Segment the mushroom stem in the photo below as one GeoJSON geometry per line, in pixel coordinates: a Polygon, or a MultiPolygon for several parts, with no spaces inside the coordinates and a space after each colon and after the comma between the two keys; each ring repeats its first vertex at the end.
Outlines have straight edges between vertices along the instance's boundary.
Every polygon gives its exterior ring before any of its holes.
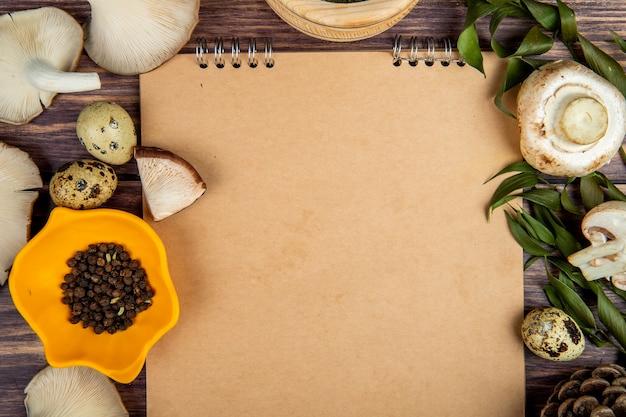
{"type": "Polygon", "coordinates": [[[607,110],[603,104],[594,98],[590,97],[580,97],[568,103],[564,110],[560,120],[560,126],[564,135],[568,140],[577,144],[586,145],[594,143],[605,135],[608,125],[608,115],[607,110]]]}
{"type": "Polygon", "coordinates": [[[574,266],[579,267],[582,273],[588,281],[612,276],[626,271],[626,242],[622,239],[616,239],[597,246],[590,246],[579,251],[569,256],[568,261],[574,266]]]}
{"type": "Polygon", "coordinates": [[[44,62],[40,60],[34,60],[30,62],[27,71],[29,80],[39,89],[45,91],[55,93],[71,93],[95,90],[101,88],[100,79],[98,73],[94,72],[89,73],[73,72],[66,72],[58,70],[44,62]]]}

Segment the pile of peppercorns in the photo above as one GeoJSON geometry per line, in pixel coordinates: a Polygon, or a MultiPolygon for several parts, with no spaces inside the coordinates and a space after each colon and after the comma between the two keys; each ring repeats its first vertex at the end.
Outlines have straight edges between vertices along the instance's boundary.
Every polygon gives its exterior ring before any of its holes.
{"type": "Polygon", "coordinates": [[[137,314],[152,306],[153,291],[149,284],[145,271],[138,260],[132,259],[123,246],[115,243],[96,243],[89,245],[86,251],[77,251],[73,257],[67,260],[67,265],[71,268],[69,273],[65,274],[61,288],[63,292],[62,302],[70,307],[70,323],[75,324],[81,323],[84,328],[92,327],[96,335],[106,331],[111,334],[125,330],[132,325],[137,314]]]}

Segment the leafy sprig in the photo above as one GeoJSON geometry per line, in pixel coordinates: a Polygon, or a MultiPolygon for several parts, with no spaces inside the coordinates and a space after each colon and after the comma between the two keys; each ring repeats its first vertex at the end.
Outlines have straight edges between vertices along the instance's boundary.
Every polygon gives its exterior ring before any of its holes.
{"type": "MultiPolygon", "coordinates": [[[[482,54],[476,22],[489,18],[490,47],[497,56],[508,60],[505,76],[494,100],[497,107],[508,115],[513,116],[512,112],[505,106],[502,99],[505,93],[521,83],[536,69],[551,60],[539,58],[552,50],[556,42],[562,43],[571,55],[572,59],[585,65],[612,83],[626,96],[626,76],[618,62],[578,32],[578,27],[574,11],[561,0],[556,0],[553,5],[535,0],[467,0],[467,13],[463,29],[458,38],[457,45],[459,52],[467,63],[485,74],[482,54]],[[497,31],[504,19],[516,19],[531,22],[531,26],[519,44],[514,48],[503,45],[497,39],[497,31]]],[[[622,50],[626,52],[626,42],[613,31],[609,31],[613,39],[622,50]]]]}
{"type": "Polygon", "coordinates": [[[488,181],[507,174],[506,178],[498,185],[489,204],[488,216],[498,207],[506,206],[505,215],[513,237],[529,256],[524,266],[525,270],[539,260],[543,261],[548,281],[543,290],[552,305],[563,310],[577,322],[590,341],[598,346],[613,345],[626,354],[626,322],[623,314],[616,304],[626,301],[626,292],[614,287],[606,280],[587,281],[579,269],[568,263],[567,256],[591,244],[571,231],[575,226],[579,229],[582,218],[587,211],[607,200],[626,200],[626,196],[604,174],[597,172],[578,178],[567,178],[563,184],[558,184],[522,160],[509,165],[492,177],[488,181]],[[515,200],[525,201],[527,205],[513,206],[515,200]]]}
{"type": "MultiPolygon", "coordinates": [[[[505,167],[488,181],[507,175],[494,192],[488,208],[488,217],[496,209],[505,206],[506,220],[514,238],[527,254],[525,269],[542,260],[546,272],[547,282],[543,289],[549,302],[569,314],[579,325],[590,341],[598,346],[613,345],[626,354],[626,314],[616,306],[626,303],[626,292],[615,287],[607,280],[588,281],[578,268],[569,263],[568,256],[590,244],[578,233],[583,216],[592,208],[607,200],[626,200],[626,196],[602,173],[594,172],[584,177],[553,179],[543,174],[522,160],[505,167]],[[514,207],[513,201],[526,203],[514,207]]],[[[477,27],[477,21],[489,18],[490,47],[497,56],[508,61],[504,78],[494,100],[497,107],[508,115],[515,117],[503,104],[504,94],[523,82],[532,72],[551,60],[543,58],[558,42],[564,45],[574,60],[588,67],[614,85],[626,96],[626,76],[621,66],[610,56],[579,33],[574,11],[561,0],[554,0],[553,4],[532,0],[467,0],[467,13],[464,27],[457,41],[459,52],[467,63],[485,74],[477,27]],[[497,31],[503,20],[513,18],[533,23],[516,47],[507,47],[497,40],[497,31]]],[[[626,41],[609,29],[612,40],[622,52],[626,52],[626,41]]],[[[626,162],[626,151],[620,149],[621,158],[626,162]]]]}

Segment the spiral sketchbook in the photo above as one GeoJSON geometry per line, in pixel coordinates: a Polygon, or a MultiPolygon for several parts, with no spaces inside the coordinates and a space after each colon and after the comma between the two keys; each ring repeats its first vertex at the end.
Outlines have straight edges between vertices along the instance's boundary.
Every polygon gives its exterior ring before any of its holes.
{"type": "Polygon", "coordinates": [[[387,51],[322,52],[282,52],[265,48],[234,48],[218,43],[201,47],[196,54],[180,54],[159,68],[140,77],[142,144],[169,149],[192,163],[207,184],[207,192],[191,206],[160,222],[150,222],[164,241],[181,308],[179,323],[154,346],[147,359],[147,416],[276,417],[420,417],[519,417],[524,415],[524,349],[518,331],[523,315],[522,253],[510,235],[503,216],[486,217],[486,208],[495,185],[485,180],[519,156],[516,122],[496,109],[492,100],[504,70],[494,56],[486,55],[487,78],[469,66],[458,66],[450,53],[405,46],[387,51]]]}

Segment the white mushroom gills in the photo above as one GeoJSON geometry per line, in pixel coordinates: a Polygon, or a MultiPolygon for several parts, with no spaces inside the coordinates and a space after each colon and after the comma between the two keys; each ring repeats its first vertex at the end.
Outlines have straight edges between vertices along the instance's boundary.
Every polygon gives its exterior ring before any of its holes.
{"type": "Polygon", "coordinates": [[[43,184],[38,167],[26,152],[18,148],[0,142],[0,202],[0,230],[3,230],[0,234],[0,285],[4,284],[8,277],[10,269],[17,254],[27,242],[30,236],[31,217],[34,203],[39,194],[38,190],[43,184]]]}
{"type": "Polygon", "coordinates": [[[34,376],[24,390],[26,396],[24,403],[28,417],[128,417],[129,415],[113,382],[103,374],[89,367],[79,366],[60,368],[46,366],[34,376]]]}
{"type": "Polygon", "coordinates": [[[591,209],[584,217],[581,226],[582,232],[592,245],[570,255],[568,259],[571,264],[579,268],[586,279],[591,281],[603,278],[611,280],[612,284],[618,288],[626,290],[626,202],[618,201],[607,201],[591,209]]]}
{"type": "Polygon", "coordinates": [[[91,15],[89,21],[84,24],[85,40],[85,51],[96,64],[110,72],[123,75],[134,75],[147,72],[161,65],[175,55],[186,44],[199,20],[200,0],[88,0],[91,7],[91,15]]]}
{"type": "Polygon", "coordinates": [[[57,93],[70,93],[93,90],[101,88],[98,72],[80,72],[76,71],[83,48],[83,31],[80,25],[70,14],[56,7],[49,6],[0,15],[0,49],[2,56],[0,60],[0,121],[17,125],[28,123],[50,106],[57,93]]]}
{"type": "Polygon", "coordinates": [[[206,185],[197,170],[186,160],[170,151],[155,147],[137,146],[134,151],[134,155],[140,177],[146,203],[154,221],[160,221],[182,210],[191,205],[206,192],[206,185]]]}

